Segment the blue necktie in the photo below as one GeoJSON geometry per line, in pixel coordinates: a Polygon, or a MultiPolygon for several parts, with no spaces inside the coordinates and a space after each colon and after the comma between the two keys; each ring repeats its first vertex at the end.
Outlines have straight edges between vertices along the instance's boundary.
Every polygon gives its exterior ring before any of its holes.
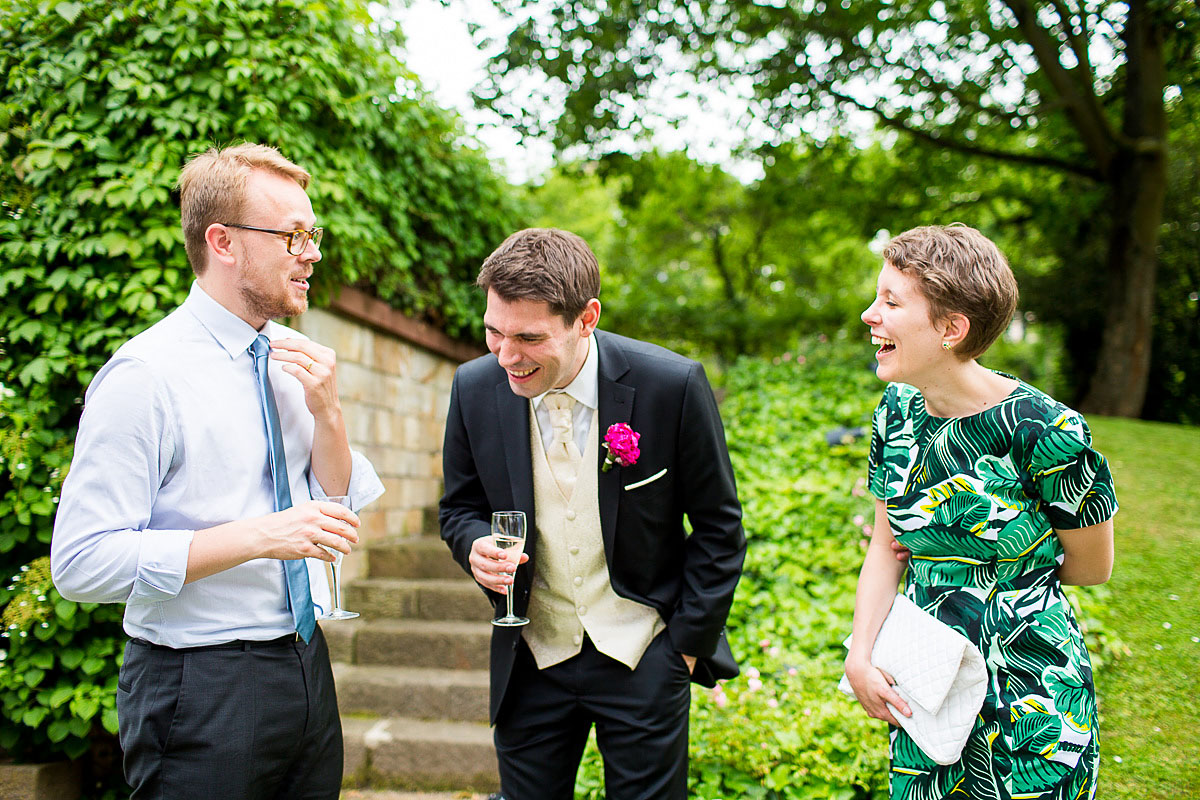
{"type": "MultiPolygon", "coordinates": [[[[268,357],[270,351],[269,342],[266,336],[258,335],[249,348],[254,360],[255,370],[268,438],[269,457],[275,496],[275,511],[282,511],[292,506],[282,431],[277,407],[267,371],[268,357]]],[[[304,559],[283,560],[286,579],[289,606],[292,612],[297,632],[306,643],[310,641],[316,625],[306,563],[304,559]]]]}

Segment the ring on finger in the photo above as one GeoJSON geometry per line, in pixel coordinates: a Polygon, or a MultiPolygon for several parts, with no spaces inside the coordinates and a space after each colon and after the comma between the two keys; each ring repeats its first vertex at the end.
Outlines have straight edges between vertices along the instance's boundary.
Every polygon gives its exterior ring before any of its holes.
{"type": "Polygon", "coordinates": [[[305,370],[311,373],[313,367],[315,363],[311,358],[304,367],[305,370]]]}

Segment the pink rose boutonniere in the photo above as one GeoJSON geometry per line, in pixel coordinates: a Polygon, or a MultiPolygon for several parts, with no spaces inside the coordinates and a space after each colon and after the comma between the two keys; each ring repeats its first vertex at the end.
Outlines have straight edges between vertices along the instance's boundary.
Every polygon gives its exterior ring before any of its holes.
{"type": "Polygon", "coordinates": [[[638,444],[640,433],[633,431],[626,423],[616,423],[609,427],[604,437],[603,445],[607,451],[602,471],[607,472],[615,465],[623,467],[633,466],[637,461],[640,455],[638,444]]]}

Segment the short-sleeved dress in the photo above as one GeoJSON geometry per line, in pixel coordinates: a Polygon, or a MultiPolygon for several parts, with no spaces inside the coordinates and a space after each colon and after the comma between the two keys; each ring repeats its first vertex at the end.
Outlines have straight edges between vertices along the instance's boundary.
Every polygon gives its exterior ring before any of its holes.
{"type": "Polygon", "coordinates": [[[905,384],[890,384],[874,414],[868,473],[871,492],[886,503],[892,534],[912,552],[904,593],[928,612],[960,631],[979,647],[988,665],[989,685],[982,709],[959,762],[943,767],[928,759],[902,729],[892,729],[890,791],[895,800],[930,800],[942,798],[1075,800],[1094,797],[1099,756],[1096,707],[1091,665],[1077,621],[1055,573],[1064,553],[1054,529],[1067,530],[1101,523],[1115,515],[1117,505],[1107,461],[1091,447],[1091,434],[1081,415],[1021,381],[1004,401],[974,416],[941,419],[927,414],[921,392],[905,384]]]}

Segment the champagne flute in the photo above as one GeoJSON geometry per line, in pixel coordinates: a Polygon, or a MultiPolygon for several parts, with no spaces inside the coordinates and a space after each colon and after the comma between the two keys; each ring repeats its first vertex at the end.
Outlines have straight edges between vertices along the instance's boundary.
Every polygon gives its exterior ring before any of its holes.
{"type": "MultiPolygon", "coordinates": [[[[322,620],[343,620],[360,617],[359,613],[345,610],[341,606],[340,567],[345,554],[341,551],[327,546],[321,545],[326,551],[333,555],[335,560],[330,564],[333,581],[333,607],[330,611],[317,614],[315,619],[322,620]]],[[[350,498],[347,496],[332,496],[327,498],[327,502],[333,502],[350,508],[350,498]]]]}
{"type": "MultiPolygon", "coordinates": [[[[491,526],[493,542],[496,547],[504,550],[506,559],[515,565],[519,564],[524,547],[526,535],[526,518],[524,512],[518,511],[493,512],[491,526]]],[[[514,615],[513,604],[514,584],[506,590],[507,613],[504,617],[493,619],[492,624],[496,626],[522,626],[530,623],[527,618],[514,615]]]]}

